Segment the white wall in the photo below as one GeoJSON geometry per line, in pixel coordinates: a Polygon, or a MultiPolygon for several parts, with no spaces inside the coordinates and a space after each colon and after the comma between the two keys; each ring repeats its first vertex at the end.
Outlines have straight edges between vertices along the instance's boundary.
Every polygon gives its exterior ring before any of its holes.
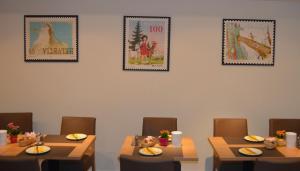
{"type": "Polygon", "coordinates": [[[178,116],[179,128],[184,134],[194,137],[200,160],[197,164],[184,165],[182,170],[193,170],[210,171],[212,162],[212,151],[206,137],[212,136],[212,118],[217,117],[248,117],[249,129],[250,133],[266,135],[268,131],[268,117],[299,117],[300,103],[300,69],[299,65],[300,59],[300,22],[300,1],[244,0],[125,0],[25,0],[0,0],[0,7],[0,112],[15,112],[28,111],[34,113],[34,129],[41,132],[55,134],[59,132],[61,115],[78,115],[93,116],[97,118],[97,141],[96,145],[97,169],[111,171],[118,170],[119,164],[117,158],[122,141],[126,135],[141,133],[142,116],[178,116]],[[122,27],[123,15],[147,15],[168,16],[172,17],[171,30],[170,72],[131,72],[122,70],[122,27]],[[78,63],[25,63],[23,51],[23,18],[24,14],[79,14],[79,51],[80,55],[78,63]],[[221,58],[222,18],[240,18],[277,19],[276,34],[275,67],[250,66],[221,66],[221,58]]]}

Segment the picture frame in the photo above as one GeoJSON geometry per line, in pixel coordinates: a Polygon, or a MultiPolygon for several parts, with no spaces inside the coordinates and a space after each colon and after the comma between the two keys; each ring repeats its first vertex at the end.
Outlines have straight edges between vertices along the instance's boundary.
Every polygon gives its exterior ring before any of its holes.
{"type": "Polygon", "coordinates": [[[275,36],[276,20],[247,19],[223,19],[223,25],[222,48],[222,65],[253,65],[270,66],[274,66],[275,56],[275,36]]]}
{"type": "Polygon", "coordinates": [[[24,61],[27,62],[78,62],[78,15],[24,15],[24,61]]]}
{"type": "Polygon", "coordinates": [[[136,71],[169,71],[170,37],[170,27],[171,17],[145,16],[124,16],[123,27],[123,70],[136,71]]]}

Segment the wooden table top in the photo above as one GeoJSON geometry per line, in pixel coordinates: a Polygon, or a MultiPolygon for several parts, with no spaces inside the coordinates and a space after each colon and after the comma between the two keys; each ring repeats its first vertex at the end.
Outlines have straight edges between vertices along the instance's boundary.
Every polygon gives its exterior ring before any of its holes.
{"type": "MultiPolygon", "coordinates": [[[[71,142],[73,141],[67,142],[49,142],[45,141],[44,144],[45,145],[51,147],[74,147],[74,149],[70,152],[66,158],[66,159],[79,160],[83,155],[90,147],[95,141],[96,137],[95,135],[88,135],[87,138],[80,143],[76,142],[71,142]]],[[[0,157],[17,157],[28,147],[19,147],[17,142],[12,144],[8,144],[0,147],[0,157]]],[[[47,154],[43,155],[36,155],[38,156],[42,156],[43,158],[47,158],[47,154]]],[[[59,135],[57,135],[57,137],[62,137],[59,135]]],[[[55,159],[53,157],[53,155],[51,159],[55,159]]]]}
{"type": "MultiPolygon", "coordinates": [[[[199,160],[197,154],[196,148],[192,139],[193,138],[187,137],[183,137],[181,142],[182,144],[181,148],[182,152],[182,156],[180,157],[174,157],[174,160],[179,161],[197,161],[199,160]]],[[[132,156],[134,152],[135,146],[132,145],[134,140],[134,136],[127,136],[124,141],[120,151],[120,155],[127,155],[132,156]]],[[[171,144],[166,147],[168,148],[177,148],[179,147],[175,147],[171,144]]],[[[156,144],[155,147],[160,147],[159,144],[156,144]]]]}
{"type": "MultiPolygon", "coordinates": [[[[217,154],[221,161],[253,161],[257,159],[259,157],[264,157],[262,156],[252,157],[240,156],[236,156],[232,151],[230,148],[248,147],[261,148],[265,148],[264,144],[260,143],[250,143],[231,144],[227,143],[223,137],[209,137],[208,139],[210,143],[216,154],[217,154]]],[[[276,150],[280,152],[283,158],[289,158],[287,157],[293,158],[297,157],[296,158],[300,157],[300,150],[297,148],[277,147],[276,150]]],[[[275,157],[275,156],[271,158],[279,158],[281,158],[277,156],[275,157]]]]}

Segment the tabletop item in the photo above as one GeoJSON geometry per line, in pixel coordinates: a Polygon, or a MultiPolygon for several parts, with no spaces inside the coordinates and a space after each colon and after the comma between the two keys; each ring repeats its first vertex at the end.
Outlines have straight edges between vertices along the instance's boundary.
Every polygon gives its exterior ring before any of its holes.
{"type": "Polygon", "coordinates": [[[7,130],[0,130],[0,146],[2,146],[6,145],[7,141],[7,130]]]}
{"type": "Polygon", "coordinates": [[[65,137],[69,140],[76,140],[74,141],[78,140],[81,140],[86,138],[88,136],[86,134],[76,133],[72,134],[69,134],[65,137]]]}
{"type": "Polygon", "coordinates": [[[141,148],[139,151],[140,154],[148,156],[154,156],[162,154],[162,149],[155,147],[144,147],[146,148],[141,148]]]}
{"type": "Polygon", "coordinates": [[[19,138],[18,143],[20,147],[24,147],[34,143],[36,142],[36,133],[34,132],[27,132],[23,135],[20,135],[19,138]]]}
{"type": "Polygon", "coordinates": [[[297,133],[293,132],[286,132],[286,146],[289,148],[295,148],[296,147],[297,137],[297,133]]]}
{"type": "MultiPolygon", "coordinates": [[[[163,147],[155,146],[163,149],[162,155],[158,157],[155,157],[154,161],[155,160],[166,160],[166,157],[171,160],[182,161],[198,161],[199,159],[197,154],[197,150],[194,142],[192,138],[183,136],[181,141],[182,145],[180,148],[176,148],[172,145],[171,145],[167,147],[163,147]]],[[[145,159],[145,157],[141,155],[139,151],[142,148],[140,148],[136,146],[132,146],[132,141],[134,140],[134,136],[126,136],[122,144],[120,151],[120,156],[123,155],[129,156],[136,157],[139,159],[145,159]]]]}
{"type": "Polygon", "coordinates": [[[169,143],[168,144],[170,132],[169,130],[160,130],[160,132],[159,141],[161,146],[167,146],[169,143]]]}
{"type": "Polygon", "coordinates": [[[34,155],[43,154],[49,152],[51,149],[49,146],[33,146],[26,149],[26,151],[27,154],[36,154],[34,155]]]}
{"type": "Polygon", "coordinates": [[[141,146],[144,147],[151,147],[155,145],[157,141],[158,140],[154,137],[152,136],[148,136],[141,141],[141,146]]]}
{"type": "Polygon", "coordinates": [[[20,147],[24,147],[29,145],[35,143],[35,139],[34,139],[30,137],[21,137],[18,142],[18,143],[20,147]]]}
{"type": "Polygon", "coordinates": [[[265,138],[265,139],[264,143],[266,148],[269,149],[273,149],[277,146],[277,142],[275,137],[269,137],[265,138]]]}
{"type": "Polygon", "coordinates": [[[254,135],[247,135],[249,136],[245,136],[244,139],[251,142],[263,142],[264,140],[264,138],[260,136],[254,135]]]}
{"type": "Polygon", "coordinates": [[[246,148],[241,148],[238,150],[239,152],[240,153],[247,156],[258,156],[262,154],[263,153],[260,149],[254,148],[248,148],[244,147],[246,148]]]}
{"type": "Polygon", "coordinates": [[[135,146],[139,146],[139,136],[137,135],[135,135],[134,140],[132,145],[135,146]]]}
{"type": "Polygon", "coordinates": [[[172,136],[172,144],[176,147],[180,147],[181,146],[182,132],[183,131],[173,131],[171,132],[172,136]]]}

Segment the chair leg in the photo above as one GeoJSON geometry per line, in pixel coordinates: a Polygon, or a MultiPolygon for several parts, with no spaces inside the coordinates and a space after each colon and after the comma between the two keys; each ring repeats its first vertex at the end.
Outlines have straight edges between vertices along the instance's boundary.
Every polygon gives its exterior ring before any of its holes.
{"type": "Polygon", "coordinates": [[[92,167],[92,171],[96,171],[95,165],[95,161],[93,161],[92,167]]]}
{"type": "Polygon", "coordinates": [[[221,163],[216,153],[214,153],[213,158],[213,171],[220,171],[220,165],[221,163]]]}

